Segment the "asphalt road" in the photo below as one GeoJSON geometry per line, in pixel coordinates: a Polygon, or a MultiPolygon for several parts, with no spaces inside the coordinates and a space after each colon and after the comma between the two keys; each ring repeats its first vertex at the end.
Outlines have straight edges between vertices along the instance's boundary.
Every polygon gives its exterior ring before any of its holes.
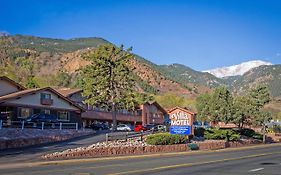
{"type": "Polygon", "coordinates": [[[95,143],[100,142],[105,140],[105,135],[106,131],[100,131],[97,133],[89,136],[85,136],[65,141],[58,142],[52,143],[44,144],[22,148],[0,150],[0,164],[7,163],[12,162],[10,163],[25,162],[32,162],[40,160],[40,156],[44,154],[60,151],[67,149],[90,145],[95,143]]]}
{"type": "Polygon", "coordinates": [[[281,144],[277,144],[273,145],[269,145],[246,148],[239,148],[214,151],[203,151],[178,153],[160,154],[140,156],[133,156],[109,158],[83,159],[79,159],[59,161],[45,162],[13,164],[0,164],[0,174],[18,175],[19,174],[28,174],[33,175],[38,174],[42,175],[49,174],[59,175],[64,174],[87,175],[142,175],[146,174],[153,175],[185,175],[189,174],[196,175],[281,175],[281,144]]]}

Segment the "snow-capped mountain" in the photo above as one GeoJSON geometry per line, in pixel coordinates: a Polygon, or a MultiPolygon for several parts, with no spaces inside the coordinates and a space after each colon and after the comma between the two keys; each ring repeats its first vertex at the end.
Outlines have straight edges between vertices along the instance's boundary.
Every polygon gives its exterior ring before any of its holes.
{"type": "Polygon", "coordinates": [[[244,62],[240,64],[227,67],[218,68],[210,70],[203,71],[203,72],[207,72],[214,75],[215,76],[220,78],[224,77],[233,76],[242,75],[248,71],[254,68],[264,65],[272,65],[272,63],[259,60],[254,60],[252,61],[244,62]]]}
{"type": "Polygon", "coordinates": [[[8,36],[10,34],[8,32],[4,31],[0,31],[0,37],[4,36],[8,36]]]}

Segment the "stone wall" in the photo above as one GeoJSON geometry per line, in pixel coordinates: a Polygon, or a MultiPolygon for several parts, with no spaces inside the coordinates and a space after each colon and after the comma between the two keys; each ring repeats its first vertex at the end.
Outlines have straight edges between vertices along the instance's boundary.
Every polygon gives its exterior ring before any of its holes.
{"type": "MultiPolygon", "coordinates": [[[[179,144],[177,145],[157,145],[129,147],[110,147],[102,148],[82,149],[78,149],[74,151],[68,150],[70,151],[65,151],[61,153],[60,152],[46,155],[42,156],[42,158],[47,159],[56,159],[75,158],[84,157],[82,158],[97,157],[115,156],[122,155],[133,155],[148,154],[168,152],[180,152],[189,151],[189,149],[186,144],[179,144]]],[[[232,147],[238,147],[261,143],[261,142],[253,140],[246,140],[244,141],[229,142],[223,141],[213,141],[201,142],[195,143],[199,146],[199,150],[211,150],[222,149],[232,147]]]]}

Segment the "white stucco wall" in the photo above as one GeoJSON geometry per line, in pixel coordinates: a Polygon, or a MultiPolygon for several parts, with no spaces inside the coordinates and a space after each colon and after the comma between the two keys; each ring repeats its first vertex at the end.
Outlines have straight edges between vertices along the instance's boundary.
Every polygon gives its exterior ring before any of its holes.
{"type": "Polygon", "coordinates": [[[42,91],[34,94],[26,95],[18,99],[12,99],[7,101],[7,103],[12,104],[20,105],[27,106],[25,105],[32,106],[48,108],[54,108],[72,110],[80,110],[74,106],[73,106],[68,102],[62,99],[55,94],[49,91],[42,91]],[[41,100],[40,102],[41,97],[40,93],[46,93],[51,94],[51,99],[53,99],[53,104],[51,105],[41,105],[41,100]]]}
{"type": "Polygon", "coordinates": [[[8,82],[4,80],[0,80],[0,96],[6,95],[11,93],[19,91],[17,87],[8,82]]]}

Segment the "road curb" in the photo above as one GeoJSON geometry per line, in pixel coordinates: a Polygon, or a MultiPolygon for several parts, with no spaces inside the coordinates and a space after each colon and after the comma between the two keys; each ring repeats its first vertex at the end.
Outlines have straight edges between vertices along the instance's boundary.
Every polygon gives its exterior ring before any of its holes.
{"type": "Polygon", "coordinates": [[[0,165],[0,169],[20,168],[27,167],[34,167],[38,166],[55,165],[70,164],[81,163],[98,162],[102,161],[115,160],[135,159],[139,158],[160,157],[168,156],[187,155],[194,155],[206,153],[225,152],[237,150],[237,151],[242,150],[249,150],[259,148],[273,147],[277,146],[281,146],[281,143],[275,143],[271,144],[247,146],[236,148],[229,148],[217,150],[206,150],[198,151],[178,152],[164,153],[154,154],[138,155],[122,156],[110,157],[96,158],[76,159],[58,160],[52,161],[32,162],[26,163],[2,164],[0,165]]]}

